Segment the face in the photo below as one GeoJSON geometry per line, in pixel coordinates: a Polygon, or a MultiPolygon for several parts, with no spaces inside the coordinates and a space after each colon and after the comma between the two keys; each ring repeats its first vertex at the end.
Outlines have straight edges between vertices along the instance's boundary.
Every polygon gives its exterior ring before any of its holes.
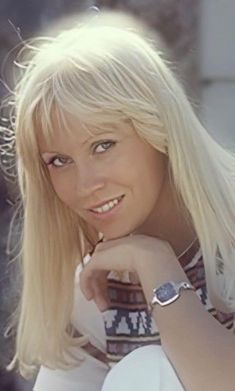
{"type": "Polygon", "coordinates": [[[110,129],[97,133],[97,129],[91,136],[76,120],[76,130],[69,136],[59,127],[50,144],[41,139],[39,145],[42,158],[47,167],[55,191],[60,199],[90,225],[103,234],[106,239],[113,239],[124,236],[135,231],[149,220],[153,211],[157,208],[158,200],[163,186],[166,169],[166,157],[140,138],[129,123],[125,123],[121,126],[110,125],[110,129]]]}

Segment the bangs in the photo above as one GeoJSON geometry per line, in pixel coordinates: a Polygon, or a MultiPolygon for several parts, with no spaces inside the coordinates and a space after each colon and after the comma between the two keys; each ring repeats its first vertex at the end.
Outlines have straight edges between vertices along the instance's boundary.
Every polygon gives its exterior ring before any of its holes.
{"type": "MultiPolygon", "coordinates": [[[[141,50],[133,38],[133,45],[126,45],[129,50],[128,58],[122,47],[115,51],[113,44],[119,36],[119,30],[112,40],[106,42],[102,34],[102,41],[98,40],[99,45],[95,48],[89,49],[89,45],[84,45],[84,39],[90,37],[88,33],[74,41],[63,41],[63,36],[51,45],[42,48],[34,59],[32,65],[27,71],[18,93],[20,103],[18,120],[19,132],[18,137],[21,141],[20,155],[27,158],[30,166],[30,158],[35,160],[35,152],[38,152],[39,138],[52,145],[58,131],[69,136],[81,129],[92,135],[110,130],[113,126],[131,122],[136,131],[153,144],[157,144],[162,151],[165,141],[162,118],[160,118],[157,95],[155,91],[160,91],[153,75],[153,60],[143,56],[141,50]],[[154,136],[150,135],[149,128],[154,132],[154,136]],[[133,67],[136,62],[138,57],[138,67],[133,67]],[[51,46],[56,54],[52,56],[51,46]],[[147,65],[150,70],[146,73],[147,65]],[[146,80],[142,80],[145,73],[146,80]]],[[[94,32],[90,32],[93,38],[94,32]]]]}
{"type": "Polygon", "coordinates": [[[51,86],[47,85],[47,91],[42,93],[39,101],[34,110],[33,119],[34,126],[33,126],[37,141],[41,136],[46,142],[52,144],[57,132],[61,132],[69,137],[71,135],[80,130],[84,131],[89,135],[93,136],[109,130],[112,127],[122,124],[128,120],[128,116],[120,110],[113,110],[107,109],[106,105],[96,104],[96,108],[92,107],[92,102],[84,102],[84,99],[69,88],[69,83],[68,83],[60,77],[59,79],[60,85],[57,85],[58,80],[54,80],[50,82],[51,86]]]}

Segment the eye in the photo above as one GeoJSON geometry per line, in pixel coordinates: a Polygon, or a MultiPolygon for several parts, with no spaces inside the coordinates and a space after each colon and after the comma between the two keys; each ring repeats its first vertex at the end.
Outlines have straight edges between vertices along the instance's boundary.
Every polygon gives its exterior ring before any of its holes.
{"type": "Polygon", "coordinates": [[[55,156],[53,157],[47,162],[46,163],[47,166],[51,166],[57,168],[63,167],[67,164],[71,162],[71,159],[67,157],[59,156],[55,156]]]}
{"type": "Polygon", "coordinates": [[[114,141],[104,141],[100,143],[95,145],[94,150],[94,152],[101,153],[103,153],[109,149],[117,143],[114,141]]]}

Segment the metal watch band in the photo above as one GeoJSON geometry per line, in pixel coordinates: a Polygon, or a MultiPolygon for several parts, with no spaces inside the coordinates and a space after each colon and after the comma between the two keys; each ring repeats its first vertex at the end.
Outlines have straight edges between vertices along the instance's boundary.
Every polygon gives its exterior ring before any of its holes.
{"type": "Polygon", "coordinates": [[[153,309],[156,304],[160,305],[161,306],[166,306],[172,303],[178,299],[181,295],[182,290],[195,290],[194,286],[191,284],[187,282],[182,282],[176,283],[172,281],[170,281],[161,285],[153,290],[153,297],[149,305],[149,311],[151,315],[153,310],[153,309]]]}

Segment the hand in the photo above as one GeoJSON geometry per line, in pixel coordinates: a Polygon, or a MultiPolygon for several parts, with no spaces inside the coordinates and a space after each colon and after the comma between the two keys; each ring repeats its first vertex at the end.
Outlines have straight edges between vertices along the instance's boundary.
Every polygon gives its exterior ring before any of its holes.
{"type": "Polygon", "coordinates": [[[123,238],[112,240],[106,242],[98,243],[90,260],[80,274],[80,287],[87,300],[94,300],[101,311],[107,309],[109,301],[107,291],[107,276],[110,271],[122,272],[127,271],[136,274],[144,288],[148,283],[149,279],[154,277],[154,281],[157,282],[157,276],[162,274],[162,270],[166,271],[169,265],[178,263],[175,255],[169,243],[165,241],[152,237],[144,235],[132,235],[123,238]]]}

